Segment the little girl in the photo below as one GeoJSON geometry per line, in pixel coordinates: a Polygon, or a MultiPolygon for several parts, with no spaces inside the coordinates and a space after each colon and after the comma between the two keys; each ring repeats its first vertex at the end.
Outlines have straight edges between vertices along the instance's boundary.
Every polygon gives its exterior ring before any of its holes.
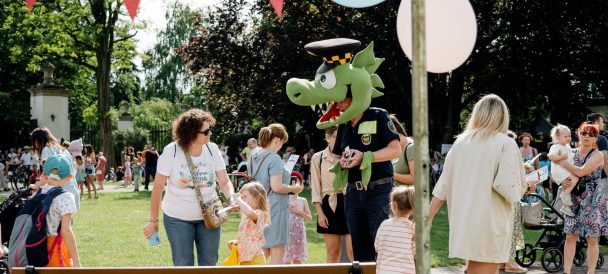
{"type": "Polygon", "coordinates": [[[571,132],[569,128],[563,125],[559,124],[557,126],[553,127],[550,134],[552,139],[553,144],[550,148],[548,155],[553,164],[551,166],[551,175],[554,181],[559,185],[566,179],[571,178],[572,186],[568,188],[563,188],[560,197],[563,201],[563,205],[560,210],[564,214],[573,218],[575,215],[571,208],[573,204],[570,193],[580,178],[574,176],[565,169],[556,163],[562,160],[565,160],[572,165],[574,164],[574,155],[570,146],[571,138],[571,132]]]}
{"type": "MultiPolygon", "coordinates": [[[[80,199],[82,199],[84,190],[84,186],[86,177],[84,162],[82,156],[78,155],[76,157],[75,155],[77,173],[75,178],[77,182],[80,189],[80,199]]],[[[91,196],[90,190],[88,184],[87,186],[89,198],[90,200],[91,196]]]]}
{"type": "Polygon", "coordinates": [[[139,161],[139,158],[135,157],[133,160],[132,169],[132,177],[134,185],[134,191],[137,192],[139,191],[139,180],[141,176],[142,171],[142,167],[139,161]]]}
{"type": "Polygon", "coordinates": [[[412,221],[414,210],[414,186],[400,186],[394,188],[390,195],[390,203],[392,214],[391,218],[384,221],[378,229],[375,241],[375,247],[378,254],[377,259],[377,266],[376,273],[381,274],[391,273],[412,274],[416,274],[415,265],[415,233],[414,224],[412,221]]]}
{"type": "Polygon", "coordinates": [[[132,175],[131,162],[131,158],[130,156],[126,156],[125,158],[124,167],[124,184],[125,188],[129,186],[131,183],[132,175]]]}
{"type": "Polygon", "coordinates": [[[265,243],[264,230],[270,222],[269,208],[266,191],[262,185],[258,182],[252,182],[243,186],[241,190],[232,196],[239,208],[242,216],[240,224],[237,233],[237,240],[232,240],[228,242],[229,249],[236,247],[238,248],[238,257],[239,265],[264,265],[266,262],[262,247],[265,243]]]}
{"type": "MultiPolygon", "coordinates": [[[[303,197],[299,197],[297,193],[289,196],[290,202],[289,201],[290,217],[290,243],[285,248],[283,260],[283,264],[300,264],[306,261],[308,257],[307,250],[307,244],[306,229],[304,221],[310,222],[312,218],[307,199],[303,197]]],[[[292,172],[292,177],[297,177],[297,183],[303,186],[303,176],[298,172],[292,172]]]]}

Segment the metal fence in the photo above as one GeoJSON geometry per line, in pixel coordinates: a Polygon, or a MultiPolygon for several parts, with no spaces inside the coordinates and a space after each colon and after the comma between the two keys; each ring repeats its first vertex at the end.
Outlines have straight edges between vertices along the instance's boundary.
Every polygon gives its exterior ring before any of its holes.
{"type": "MultiPolygon", "coordinates": [[[[147,137],[148,141],[152,142],[153,146],[157,148],[160,151],[166,145],[172,141],[172,135],[170,126],[159,126],[157,127],[145,128],[149,133],[147,137]]],[[[70,130],[70,135],[73,140],[83,137],[83,143],[90,144],[95,148],[98,148],[100,143],[99,140],[99,132],[96,126],[88,126],[83,128],[74,128],[70,130]]]]}
{"type": "Polygon", "coordinates": [[[70,136],[72,140],[77,140],[75,139],[83,138],[83,142],[86,144],[91,144],[94,148],[98,148],[99,146],[99,132],[96,126],[87,126],[83,128],[70,129],[70,136]]]}

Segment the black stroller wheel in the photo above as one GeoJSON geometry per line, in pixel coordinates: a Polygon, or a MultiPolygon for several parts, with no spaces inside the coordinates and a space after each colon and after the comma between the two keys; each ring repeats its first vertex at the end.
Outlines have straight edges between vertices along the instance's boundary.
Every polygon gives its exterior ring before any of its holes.
{"type": "Polygon", "coordinates": [[[563,258],[563,254],[560,249],[559,249],[555,247],[549,247],[551,248],[546,248],[543,252],[541,256],[541,264],[546,271],[552,273],[556,272],[562,269],[564,263],[563,258]]]}
{"type": "Polygon", "coordinates": [[[524,249],[518,250],[516,251],[515,260],[520,266],[524,267],[528,267],[532,265],[535,262],[536,258],[536,251],[534,248],[531,244],[525,244],[525,245],[524,249]]]}
{"type": "Polygon", "coordinates": [[[583,265],[585,262],[586,258],[586,254],[581,250],[576,250],[573,262],[576,266],[583,266],[583,265]]]}
{"type": "Polygon", "coordinates": [[[597,265],[596,269],[600,269],[603,266],[604,262],[604,258],[601,253],[600,255],[599,253],[598,262],[597,260],[597,265]]]}
{"type": "Polygon", "coordinates": [[[6,261],[3,259],[1,260],[0,261],[0,274],[8,274],[9,272],[9,266],[8,266],[6,261]]]}

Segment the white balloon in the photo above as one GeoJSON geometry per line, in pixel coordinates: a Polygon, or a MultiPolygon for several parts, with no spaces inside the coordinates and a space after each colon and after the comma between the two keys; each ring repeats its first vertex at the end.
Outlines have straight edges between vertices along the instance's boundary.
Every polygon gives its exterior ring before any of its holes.
{"type": "MultiPolygon", "coordinates": [[[[427,71],[435,73],[443,73],[451,71],[463,64],[469,57],[474,47],[477,33],[477,26],[475,14],[468,0],[426,0],[425,5],[426,27],[426,53],[427,71]]],[[[402,0],[399,8],[397,20],[397,33],[400,44],[407,57],[412,61],[412,23],[411,0],[402,0]]]]}
{"type": "Polygon", "coordinates": [[[364,8],[376,5],[384,1],[385,0],[331,0],[334,2],[343,6],[354,8],[364,8]]]}

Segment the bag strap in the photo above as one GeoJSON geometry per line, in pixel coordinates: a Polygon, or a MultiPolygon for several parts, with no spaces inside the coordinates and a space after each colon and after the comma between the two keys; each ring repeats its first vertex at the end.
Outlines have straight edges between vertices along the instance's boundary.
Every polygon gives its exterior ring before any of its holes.
{"type": "Polygon", "coordinates": [[[194,181],[196,177],[195,172],[193,168],[193,164],[192,159],[190,155],[187,151],[184,151],[185,157],[187,162],[188,168],[190,172],[192,181],[194,185],[194,189],[197,199],[200,204],[200,205],[204,205],[204,201],[201,193],[199,184],[194,181]]]}
{"type": "MultiPolygon", "coordinates": [[[[594,152],[595,148],[592,148],[587,154],[584,159],[583,162],[582,166],[583,164],[584,166],[587,160],[591,155],[594,152]]],[[[584,176],[582,177],[587,177],[588,175],[584,176]]],[[[579,151],[580,153],[580,150],[579,151]]]]}
{"type": "MultiPolygon", "coordinates": [[[[254,176],[249,176],[247,173],[245,177],[248,180],[253,180],[257,175],[262,165],[266,159],[270,154],[271,153],[267,153],[262,159],[259,164],[255,172],[251,174],[254,176]]],[[[267,194],[267,197],[269,197],[272,192],[273,192],[271,184],[269,182],[269,189],[270,189],[267,194]]],[[[250,163],[248,172],[252,170],[252,163],[253,155],[250,159],[250,163]]]]}

